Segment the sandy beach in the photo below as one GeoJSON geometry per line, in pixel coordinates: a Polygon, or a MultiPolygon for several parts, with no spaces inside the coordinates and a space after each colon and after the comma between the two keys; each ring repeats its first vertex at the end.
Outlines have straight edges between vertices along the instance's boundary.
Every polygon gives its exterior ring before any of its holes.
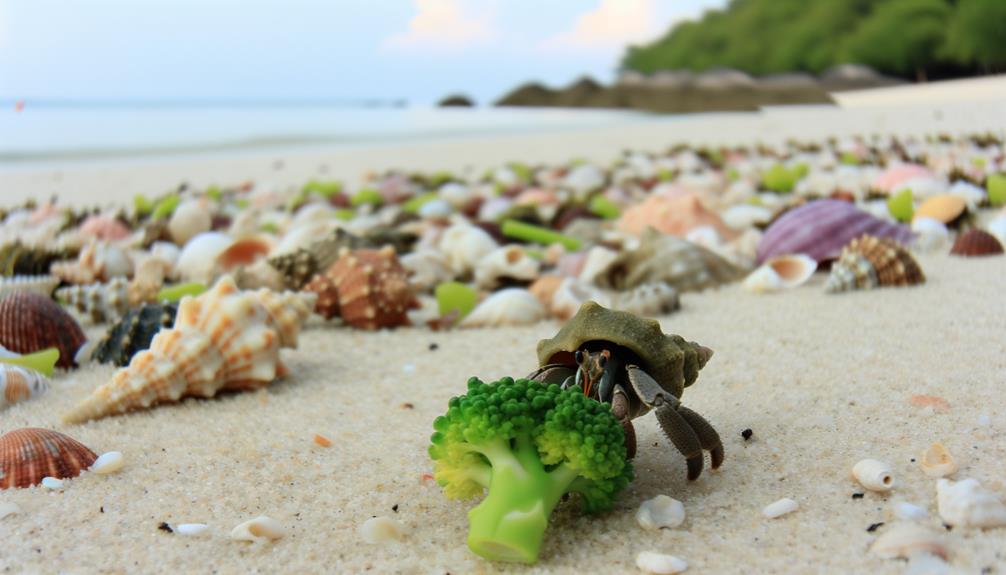
{"type": "MultiPolygon", "coordinates": [[[[1006,569],[1005,535],[1001,529],[943,528],[936,507],[936,479],[924,475],[916,460],[928,445],[942,441],[961,465],[953,479],[973,478],[1006,497],[1006,407],[1001,400],[1006,371],[1004,284],[1006,257],[956,258],[943,253],[918,256],[928,281],[920,287],[826,295],[821,272],[798,289],[767,296],[748,293],[737,284],[682,296],[680,312],[658,318],[663,328],[714,349],[716,354],[682,400],[717,426],[726,447],[725,464],[687,483],[683,458],[665,440],[652,415],[637,421],[636,478],[609,514],[589,518],[562,504],[552,518],[539,563],[531,567],[488,563],[465,546],[469,502],[448,501],[428,475],[432,467],[426,451],[433,421],[471,377],[522,376],[536,368],[535,343],[561,327],[555,320],[524,327],[436,332],[416,327],[367,334],[311,320],[296,350],[282,351],[291,375],[259,391],[183,403],[77,425],[61,424],[60,416],[108,379],[115,368],[95,365],[57,375],[48,393],[0,412],[0,432],[25,426],[61,430],[99,452],[122,451],[127,465],[108,477],[87,473],[54,492],[39,487],[0,491],[0,503],[15,502],[21,511],[0,520],[0,573],[636,573],[635,555],[648,550],[676,555],[689,562],[689,573],[903,573],[906,561],[880,559],[867,550],[891,522],[894,503],[911,502],[929,511],[925,524],[943,535],[955,573],[998,573],[1006,569]],[[641,502],[662,493],[683,501],[688,516],[682,527],[656,532],[641,530],[633,516],[641,502]],[[866,491],[848,477],[852,465],[865,457],[890,462],[898,486],[886,495],[866,491]],[[251,544],[228,539],[234,525],[264,514],[284,524],[288,535],[270,544],[251,544]],[[372,516],[393,517],[406,528],[404,539],[370,546],[357,531],[372,516]],[[196,539],[158,529],[161,523],[208,523],[211,535],[196,539]],[[761,508],[785,496],[798,501],[798,511],[774,520],[763,518],[761,508]],[[913,406],[914,395],[939,396],[950,408],[913,406]],[[333,440],[328,449],[314,443],[315,433],[333,440]]],[[[678,142],[738,144],[849,135],[1001,132],[1006,126],[1006,101],[924,102],[892,107],[877,103],[846,108],[771,108],[756,114],[717,114],[571,132],[205,158],[176,158],[2,171],[0,181],[5,205],[55,195],[73,205],[126,205],[136,193],[154,195],[185,181],[197,186],[254,179],[291,187],[318,176],[357,181],[363,172],[388,168],[478,170],[507,161],[560,162],[577,157],[607,162],[625,148],[660,150],[678,142]]],[[[91,325],[87,335],[98,338],[104,329],[91,325]]]]}

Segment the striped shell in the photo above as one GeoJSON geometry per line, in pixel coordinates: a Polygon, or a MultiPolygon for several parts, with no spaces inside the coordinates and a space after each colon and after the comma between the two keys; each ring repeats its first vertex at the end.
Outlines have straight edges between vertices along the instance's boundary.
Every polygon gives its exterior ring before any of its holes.
{"type": "Polygon", "coordinates": [[[0,364],[0,407],[23,401],[39,395],[47,390],[49,386],[49,379],[37,371],[28,368],[7,364],[0,364]]]}
{"type": "Polygon", "coordinates": [[[1000,254],[1004,252],[1003,246],[995,236],[983,230],[975,229],[970,229],[960,234],[957,238],[953,245],[950,254],[967,257],[984,256],[1000,254]]]}
{"type": "Polygon", "coordinates": [[[20,275],[9,277],[0,277],[0,298],[16,291],[27,291],[37,293],[47,297],[51,295],[53,291],[59,283],[59,279],[48,275],[20,275]]]}
{"type": "Polygon", "coordinates": [[[177,304],[167,303],[163,304],[148,304],[129,310],[120,321],[111,327],[104,337],[97,344],[91,358],[101,363],[113,363],[121,367],[127,365],[136,353],[149,348],[151,340],[161,329],[170,328],[174,323],[178,307],[177,304]]]}
{"type": "Polygon", "coordinates": [[[0,247],[0,275],[5,276],[28,275],[39,275],[48,274],[52,262],[74,256],[70,251],[54,251],[33,247],[27,247],[19,243],[14,243],[0,247]]]}
{"type": "Polygon", "coordinates": [[[129,281],[125,278],[120,277],[112,279],[105,283],[98,283],[86,285],[67,286],[56,291],[57,298],[71,306],[78,312],[89,317],[92,322],[97,324],[115,320],[125,314],[129,307],[129,281]]]}
{"type": "Polygon", "coordinates": [[[0,437],[0,489],[15,487],[21,488],[39,484],[45,476],[62,479],[75,477],[92,465],[97,457],[95,453],[81,443],[66,435],[55,431],[37,428],[23,428],[13,430],[0,437]]]}
{"type": "Polygon", "coordinates": [[[757,252],[757,261],[761,263],[774,256],[797,253],[803,253],[820,262],[837,258],[842,248],[852,240],[865,234],[894,239],[905,245],[912,240],[912,231],[906,226],[889,223],[860,210],[850,203],[839,200],[825,199],[811,202],[785,213],[768,228],[760,241],[757,252]]]}
{"type": "Polygon", "coordinates": [[[844,248],[838,261],[832,266],[830,275],[826,284],[826,289],[829,293],[880,287],[914,285],[924,283],[925,277],[920,267],[910,253],[893,239],[863,236],[854,240],[844,248]]]}
{"type": "Polygon", "coordinates": [[[418,305],[408,279],[408,273],[399,262],[392,247],[387,246],[379,250],[364,249],[344,252],[328,271],[315,277],[304,289],[318,294],[317,312],[327,318],[339,315],[347,324],[358,328],[372,330],[409,324],[407,310],[418,305]]]}
{"type": "Polygon", "coordinates": [[[180,302],[174,327],[155,334],[148,350],[137,353],[126,367],[117,371],[109,382],[101,386],[63,418],[66,422],[76,423],[168,402],[176,402],[186,396],[211,397],[221,391],[254,389],[265,386],[286,372],[279,358],[279,347],[295,347],[302,322],[311,314],[311,308],[300,295],[290,292],[279,294],[264,289],[254,292],[240,292],[230,276],[224,276],[208,291],[197,297],[186,297],[180,302]]]}
{"type": "Polygon", "coordinates": [[[13,352],[26,354],[52,347],[59,348],[60,356],[57,366],[65,368],[75,367],[74,357],[86,340],[85,335],[74,318],[50,298],[32,292],[15,292],[4,297],[0,302],[0,344],[13,352]]]}

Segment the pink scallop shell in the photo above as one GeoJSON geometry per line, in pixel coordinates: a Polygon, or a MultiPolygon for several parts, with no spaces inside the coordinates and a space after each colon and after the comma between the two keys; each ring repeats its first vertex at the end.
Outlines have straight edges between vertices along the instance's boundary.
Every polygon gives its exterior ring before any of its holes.
{"type": "Polygon", "coordinates": [[[767,229],[758,246],[757,257],[759,263],[778,255],[805,253],[819,262],[835,259],[840,255],[841,248],[855,238],[865,234],[894,239],[903,244],[908,244],[914,235],[907,226],[886,222],[858,209],[852,204],[840,200],[824,199],[812,202],[787,212],[767,229]]]}

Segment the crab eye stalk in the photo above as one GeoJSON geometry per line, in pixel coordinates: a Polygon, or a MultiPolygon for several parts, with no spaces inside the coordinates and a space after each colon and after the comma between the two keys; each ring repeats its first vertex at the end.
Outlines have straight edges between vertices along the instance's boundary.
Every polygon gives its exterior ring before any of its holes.
{"type": "Polygon", "coordinates": [[[599,358],[598,360],[598,364],[602,369],[605,368],[607,363],[608,357],[606,354],[602,354],[599,358]]]}
{"type": "Polygon", "coordinates": [[[584,360],[584,355],[582,351],[581,350],[577,350],[574,355],[574,359],[577,364],[582,364],[584,360]]]}

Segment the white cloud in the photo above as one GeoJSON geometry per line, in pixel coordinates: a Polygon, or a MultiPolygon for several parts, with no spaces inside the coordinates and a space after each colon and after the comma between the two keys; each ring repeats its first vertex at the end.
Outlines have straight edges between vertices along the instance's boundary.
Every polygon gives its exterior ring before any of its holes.
{"type": "Polygon", "coordinates": [[[656,0],[601,0],[599,7],[579,15],[572,29],[560,33],[546,39],[540,46],[547,50],[598,49],[604,50],[621,49],[630,43],[637,43],[651,39],[666,29],[667,23],[658,19],[656,0]]]}
{"type": "Polygon", "coordinates": [[[472,45],[489,43],[497,37],[498,33],[493,25],[493,15],[488,12],[473,15],[460,0],[414,0],[417,14],[411,19],[405,32],[387,38],[383,44],[388,48],[407,48],[421,46],[447,50],[467,47],[472,45]]]}

